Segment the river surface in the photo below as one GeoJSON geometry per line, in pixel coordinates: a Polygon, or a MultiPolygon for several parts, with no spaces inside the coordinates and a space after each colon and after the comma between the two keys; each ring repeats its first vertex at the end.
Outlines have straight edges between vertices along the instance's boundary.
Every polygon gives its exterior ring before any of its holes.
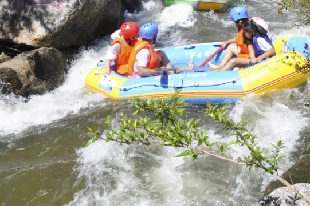
{"type": "MultiPolygon", "coordinates": [[[[85,76],[94,67],[100,59],[104,59],[111,40],[108,35],[86,49],[82,47],[71,65],[64,84],[57,89],[42,96],[33,96],[26,104],[23,99],[12,96],[0,96],[0,206],[49,206],[132,205],[148,206],[153,205],[205,205],[209,206],[222,205],[248,206],[255,203],[262,197],[266,185],[273,180],[271,176],[255,169],[249,171],[244,167],[206,156],[201,156],[194,162],[189,158],[180,158],[174,157],[183,150],[173,148],[149,147],[133,145],[123,145],[98,141],[88,147],[84,146],[89,138],[86,129],[110,115],[114,117],[127,113],[131,113],[133,109],[118,102],[109,100],[86,89],[84,83],[85,76]]],[[[260,96],[250,96],[229,106],[229,116],[235,120],[240,120],[241,115],[251,121],[249,128],[258,135],[261,145],[268,150],[272,149],[269,143],[282,140],[286,146],[281,154],[287,156],[281,163],[280,173],[284,172],[301,157],[309,152],[310,114],[310,91],[309,82],[298,88],[276,91],[260,96]]],[[[148,22],[155,22],[159,27],[157,47],[173,46],[206,42],[222,41],[233,37],[236,32],[234,24],[229,18],[229,11],[220,12],[194,12],[190,6],[180,5],[164,8],[159,0],[153,0],[143,4],[143,10],[135,14],[126,14],[126,20],[138,22],[140,26],[148,22]]],[[[241,1],[239,5],[246,6],[250,15],[263,17],[269,23],[270,37],[276,37],[291,34],[310,35],[310,27],[293,27],[301,20],[294,14],[285,10],[283,15],[277,13],[276,5],[270,0],[241,1]]],[[[206,121],[202,127],[210,127],[210,138],[215,141],[226,142],[231,141],[234,137],[222,131],[216,126],[206,121]]],[[[248,151],[234,146],[228,155],[233,158],[245,156],[248,151]]],[[[187,105],[193,117],[201,117],[204,106],[187,105]]]]}

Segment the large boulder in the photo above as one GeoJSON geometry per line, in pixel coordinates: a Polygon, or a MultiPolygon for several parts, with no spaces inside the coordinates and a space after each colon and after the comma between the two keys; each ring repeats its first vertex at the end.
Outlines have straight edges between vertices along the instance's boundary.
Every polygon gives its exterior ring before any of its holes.
{"type": "MultiPolygon", "coordinates": [[[[310,183],[310,155],[306,155],[306,156],[299,160],[281,176],[284,179],[288,182],[293,184],[300,183],[310,183]]],[[[267,195],[277,188],[282,187],[285,185],[278,180],[276,181],[270,182],[267,186],[265,191],[265,195],[267,195]]]]}
{"type": "Polygon", "coordinates": [[[51,46],[57,48],[64,48],[72,46],[79,46],[87,44],[93,40],[106,34],[109,34],[118,29],[123,19],[121,0],[34,0],[24,0],[20,1],[12,0],[0,0],[0,24],[1,28],[0,33],[0,41],[5,41],[29,45],[36,47],[40,47],[51,46]]]}
{"type": "Polygon", "coordinates": [[[12,93],[26,97],[30,95],[38,94],[42,94],[46,92],[54,89],[60,85],[64,82],[64,75],[66,71],[66,58],[61,52],[54,48],[41,47],[42,48],[23,53],[8,61],[4,62],[0,64],[0,86],[1,92],[5,94],[12,93]]]}
{"type": "MultiPolygon", "coordinates": [[[[287,187],[282,187],[275,190],[267,196],[266,196],[260,200],[257,204],[253,205],[254,206],[308,206],[308,205],[305,201],[289,188],[287,187]]],[[[299,183],[292,186],[305,198],[305,199],[309,201],[310,199],[310,184],[303,183],[299,183]]]]}

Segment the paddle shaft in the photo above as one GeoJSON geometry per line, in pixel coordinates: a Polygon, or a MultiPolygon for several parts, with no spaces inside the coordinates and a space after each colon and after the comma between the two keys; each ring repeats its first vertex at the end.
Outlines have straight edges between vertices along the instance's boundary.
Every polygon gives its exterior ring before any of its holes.
{"type": "Polygon", "coordinates": [[[220,46],[222,47],[218,47],[220,48],[218,49],[210,56],[202,63],[197,67],[200,68],[202,67],[208,62],[217,54],[223,49],[223,46],[220,46]]]}

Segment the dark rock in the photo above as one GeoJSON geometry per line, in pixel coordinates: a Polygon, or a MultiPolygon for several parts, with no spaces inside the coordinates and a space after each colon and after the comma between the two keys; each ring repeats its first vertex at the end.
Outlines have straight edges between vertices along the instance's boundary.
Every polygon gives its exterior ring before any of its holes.
{"type": "MultiPolygon", "coordinates": [[[[299,160],[287,171],[281,176],[284,179],[288,182],[293,184],[300,183],[310,183],[310,155],[306,155],[306,156],[299,160]]],[[[267,195],[277,188],[285,186],[281,182],[277,180],[270,183],[268,185],[265,191],[265,195],[267,195]]]]}
{"type": "Polygon", "coordinates": [[[142,3],[143,0],[121,0],[122,6],[122,10],[124,11],[128,11],[130,13],[134,13],[135,11],[139,11],[141,9],[142,3]]]}
{"type": "Polygon", "coordinates": [[[12,42],[10,42],[0,41],[0,53],[5,53],[7,56],[14,57],[19,54],[23,52],[28,51],[35,49],[36,49],[35,47],[26,45],[24,44],[16,44],[12,42]]]}
{"type": "MultiPolygon", "coordinates": [[[[287,187],[282,187],[275,190],[271,193],[260,200],[257,204],[251,206],[306,206],[308,205],[305,201],[289,188],[287,187]]],[[[303,197],[309,201],[310,197],[310,184],[304,183],[294,184],[293,186],[303,197]]]]}
{"type": "Polygon", "coordinates": [[[22,84],[18,76],[17,72],[9,68],[4,68],[0,70],[0,80],[1,78],[0,87],[1,91],[3,94],[18,93],[18,89],[19,91],[22,87],[22,84]]]}
{"type": "Polygon", "coordinates": [[[11,59],[11,57],[6,55],[3,51],[0,55],[0,63],[7,61],[11,59]]]}
{"type": "Polygon", "coordinates": [[[3,83],[2,92],[6,94],[11,92],[16,95],[20,95],[26,97],[30,95],[38,94],[42,94],[46,92],[54,89],[60,85],[64,82],[64,75],[66,71],[66,58],[61,52],[54,48],[41,47],[42,48],[22,53],[11,60],[0,64],[0,81],[3,83]]]}
{"type": "Polygon", "coordinates": [[[2,0],[0,3],[0,15],[1,21],[0,40],[3,41],[29,45],[37,47],[51,46],[57,48],[64,48],[72,46],[78,46],[85,45],[97,38],[113,32],[118,29],[123,19],[123,14],[121,11],[121,0],[38,0],[26,0],[20,1],[2,0]]]}

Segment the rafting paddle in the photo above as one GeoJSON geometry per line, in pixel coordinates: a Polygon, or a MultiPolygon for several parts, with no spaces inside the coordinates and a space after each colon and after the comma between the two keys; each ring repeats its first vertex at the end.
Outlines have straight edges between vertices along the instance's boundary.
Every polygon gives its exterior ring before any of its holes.
{"type": "Polygon", "coordinates": [[[218,49],[210,56],[202,63],[197,67],[200,68],[202,67],[208,62],[217,54],[222,50],[223,50],[223,46],[220,46],[222,47],[218,47],[220,48],[218,49]]]}

